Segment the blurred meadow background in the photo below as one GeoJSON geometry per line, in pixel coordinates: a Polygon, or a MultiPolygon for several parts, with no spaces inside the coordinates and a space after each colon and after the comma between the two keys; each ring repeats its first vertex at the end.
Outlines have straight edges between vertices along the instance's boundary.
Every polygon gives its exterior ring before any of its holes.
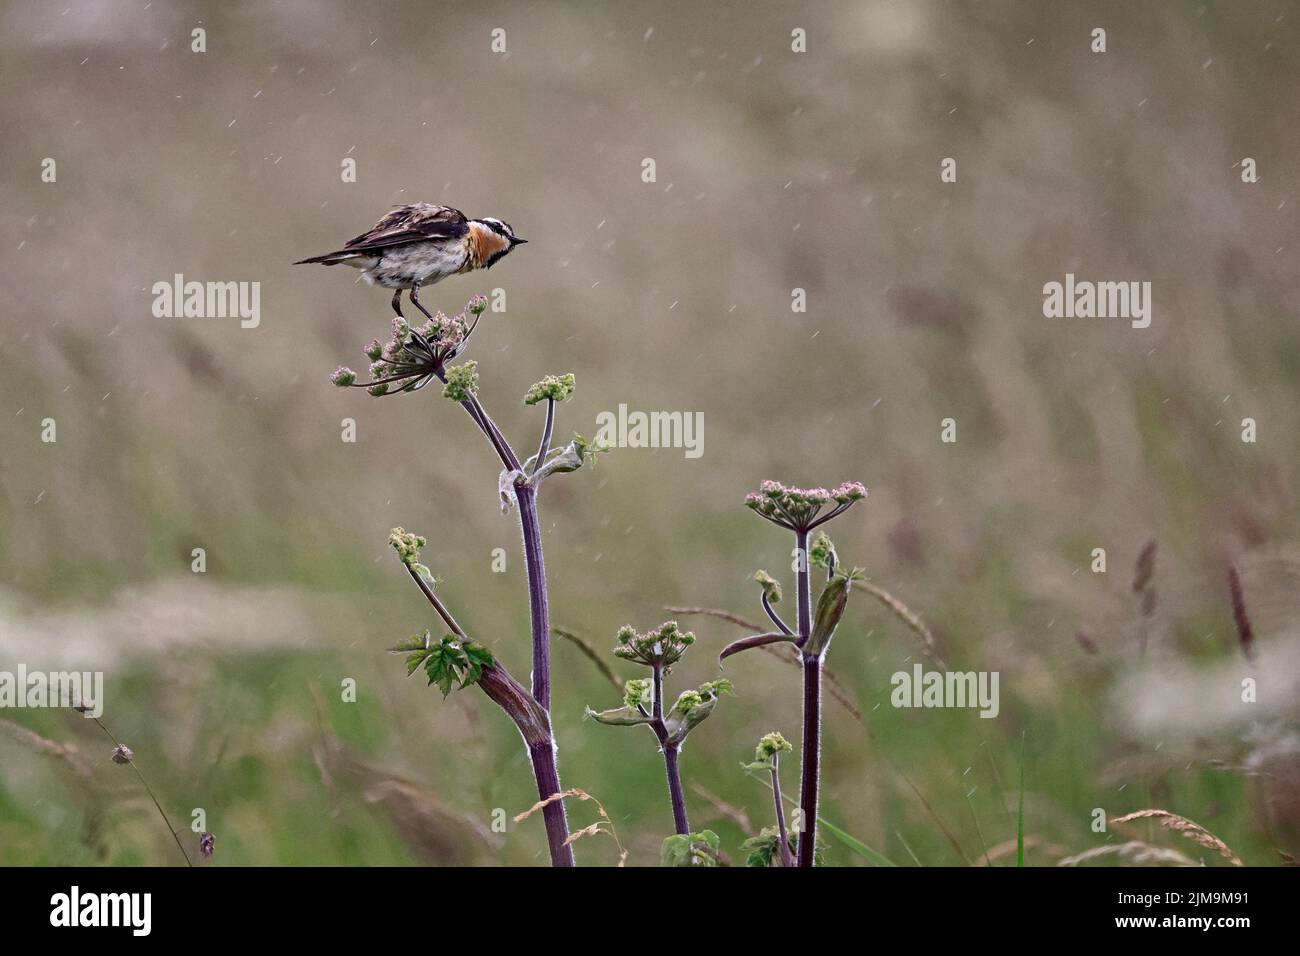
{"type": "MultiPolygon", "coordinates": [[[[551,371],[578,376],[557,432],[591,435],[602,410],[704,412],[704,453],[624,448],[546,484],[541,502],[553,621],[599,648],[622,679],[643,675],[608,655],[618,625],[656,626],[671,605],[716,607],[761,620],[752,571],[766,567],[793,591],[788,538],[741,506],[765,477],[808,486],[862,480],[871,497],[830,527],[841,555],[925,618],[952,669],[1000,672],[1001,714],[892,708],[890,675],[923,659],[916,636],[870,596],[857,593],[827,659],[844,692],[825,706],[823,817],[900,865],[1013,865],[1022,739],[1027,863],[1041,865],[1130,840],[1215,866],[1227,860],[1150,822],[1093,833],[1091,816],[1159,807],[1198,821],[1251,865],[1280,865],[1300,852],[1300,560],[1300,340],[1296,213],[1300,16],[1290,3],[835,2],[831,3],[62,3],[0,4],[0,220],[0,668],[105,670],[105,724],[123,741],[178,826],[203,807],[221,864],[542,864],[547,856],[539,817],[492,833],[492,811],[522,812],[536,797],[517,731],[474,687],[443,699],[383,648],[434,623],[385,541],[394,524],[429,536],[425,557],[457,617],[527,681],[527,608],[517,518],[499,514],[493,453],[439,390],[379,399],[331,387],[327,375],[388,329],[388,295],[348,270],[290,266],[362,232],[392,204],[425,199],[509,222],[531,242],[493,269],[425,289],[423,302],[452,313],[473,293],[505,290],[507,311],[486,314],[467,355],[480,361],[481,399],[520,449],[537,442],[542,413],[520,403],[527,386],[551,371]],[[1065,277],[1152,282],[1155,319],[1144,331],[1123,320],[1043,318],[1042,286],[1065,277]],[[191,280],[260,282],[261,322],[153,317],[151,286],[178,273],[191,280]],[[1227,584],[1228,562],[1239,565],[1259,654],[1252,666],[1238,648],[1227,584]],[[1134,561],[1155,540],[1154,598],[1133,593],[1134,561]],[[957,159],[958,182],[940,183],[942,158],[957,159]],[[1090,52],[1092,28],[1107,29],[1107,53],[1090,52]],[[1242,183],[1241,159],[1256,159],[1260,181],[1242,183]],[[1245,677],[1258,681],[1258,702],[1240,702],[1245,677]],[[206,550],[207,573],[191,573],[192,549],[206,550]],[[942,419],[956,420],[958,441],[940,442],[942,419]],[[206,53],[190,52],[193,28],[206,29],[206,53]],[[1258,442],[1240,441],[1243,418],[1256,420],[1258,442]],[[490,52],[493,29],[504,28],[508,53],[490,52]]],[[[178,864],[179,854],[140,786],[93,723],[65,710],[0,710],[0,864],[178,864]]],[[[653,865],[673,823],[652,735],[583,721],[584,706],[615,707],[618,694],[574,645],[556,641],[554,715],[563,781],[602,800],[633,865],[653,865]]],[[[715,829],[734,863],[743,839],[770,822],[770,793],[739,768],[767,730],[799,738],[798,669],[760,652],[726,662],[736,690],[692,736],[681,760],[693,826],[715,829]]],[[[717,618],[680,617],[699,642],[669,680],[672,693],[717,676],[716,650],[746,632],[717,618]]],[[[613,841],[584,838],[579,863],[612,865],[613,841]]],[[[1134,845],[1090,863],[1178,860],[1134,845]]],[[[828,838],[828,864],[868,863],[828,838]]],[[[571,804],[574,828],[596,820],[591,804],[571,804]]],[[[785,762],[786,790],[796,792],[797,755],[785,762]]]]}

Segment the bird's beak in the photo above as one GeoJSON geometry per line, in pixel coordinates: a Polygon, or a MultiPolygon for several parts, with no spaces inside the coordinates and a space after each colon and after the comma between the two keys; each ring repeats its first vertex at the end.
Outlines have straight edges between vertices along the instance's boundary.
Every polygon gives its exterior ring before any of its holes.
{"type": "Polygon", "coordinates": [[[513,237],[511,244],[512,246],[522,244],[527,244],[528,240],[518,237],[513,237]]]}

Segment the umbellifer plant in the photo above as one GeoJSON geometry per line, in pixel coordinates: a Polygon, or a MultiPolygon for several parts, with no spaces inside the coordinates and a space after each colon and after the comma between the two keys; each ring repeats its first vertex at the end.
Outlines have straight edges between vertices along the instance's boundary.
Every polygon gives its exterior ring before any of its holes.
{"type": "MultiPolygon", "coordinates": [[[[394,318],[388,342],[371,341],[364,352],[371,361],[369,381],[360,381],[353,370],[340,367],[331,378],[337,386],[364,388],[374,397],[419,391],[437,379],[443,386],[443,396],[460,404],[490,444],[503,467],[497,483],[503,510],[516,506],[521,528],[529,598],[532,653],[531,689],[525,689],[484,644],[470,638],[435,592],[436,579],[419,558],[426,539],[397,527],[389,538],[411,577],[433,607],[447,632],[439,638],[428,630],[392,649],[407,656],[408,675],[421,668],[445,693],[473,682],[512,718],[525,741],[541,801],[561,793],[550,714],[550,631],[546,576],[536,498],[542,482],[553,474],[578,470],[599,450],[578,435],[560,448],[552,448],[556,404],[568,398],[575,386],[573,375],[548,376],[528,389],[523,401],[530,406],[545,402],[545,420],[537,452],[521,460],[479,400],[477,362],[452,363],[464,350],[487,306],[486,297],[474,296],[461,313],[451,318],[439,311],[416,328],[400,317],[394,318]]],[[[553,799],[543,809],[551,861],[554,866],[572,866],[574,862],[563,799],[553,799]]]]}
{"type": "Polygon", "coordinates": [[[763,828],[759,835],[746,840],[740,849],[747,854],[747,863],[756,866],[768,866],[774,858],[779,859],[783,867],[793,867],[794,861],[791,835],[787,831],[779,774],[779,754],[792,751],[793,747],[778,731],[763,735],[756,748],[754,761],[743,765],[746,770],[755,773],[769,772],[774,801],[775,828],[763,828]]]}
{"type": "Polygon", "coordinates": [[[762,589],[762,607],[777,630],[743,638],[728,645],[720,654],[720,661],[745,649],[787,641],[798,649],[803,678],[803,715],[797,863],[802,867],[814,866],[820,774],[820,744],[823,663],[829,644],[844,613],[853,584],[863,576],[857,568],[847,573],[837,570],[835,550],[823,533],[815,540],[814,555],[809,550],[811,533],[868,496],[866,488],[858,482],[847,482],[832,490],[792,488],[771,480],[763,482],[759,491],[748,495],[745,504],[763,518],[794,534],[796,550],[796,628],[789,627],[773,607],[780,597],[780,585],[762,570],[754,576],[762,589]],[[814,616],[811,594],[811,567],[815,564],[827,569],[827,582],[819,598],[814,616]]]}
{"type": "Polygon", "coordinates": [[[587,716],[602,724],[622,726],[644,725],[650,728],[658,741],[663,756],[676,834],[691,836],[679,767],[679,754],[687,735],[711,713],[721,695],[732,693],[731,681],[722,679],[704,683],[698,689],[683,691],[669,710],[664,707],[664,679],[695,639],[694,633],[681,631],[676,621],[669,621],[644,634],[637,633],[631,626],[623,626],[617,633],[618,646],[614,650],[615,656],[651,668],[651,678],[630,680],[624,686],[624,703],[622,707],[598,712],[588,708],[587,716]]]}
{"type": "MultiPolygon", "coordinates": [[[[562,447],[552,447],[556,407],[573,393],[574,375],[548,375],[528,389],[523,400],[529,406],[545,403],[545,419],[536,453],[521,460],[479,400],[477,362],[451,363],[463,353],[486,307],[486,298],[475,295],[459,315],[434,314],[418,327],[397,316],[388,342],[372,341],[364,350],[372,365],[364,382],[349,368],[339,368],[331,378],[337,386],[363,388],[374,397],[419,391],[437,380],[444,396],[462,406],[502,463],[497,486],[503,511],[518,508],[527,576],[532,654],[531,688],[524,688],[485,644],[469,635],[436,592],[437,579],[420,558],[426,539],[395,527],[388,541],[440,620],[439,635],[429,628],[390,649],[405,656],[408,675],[420,670],[445,694],[474,683],[512,719],[524,739],[536,782],[553,866],[573,866],[574,860],[564,803],[567,792],[561,789],[551,722],[550,629],[547,587],[537,503],[540,486],[551,475],[578,470],[602,450],[577,435],[562,447]]],[[[790,747],[778,734],[763,738],[754,766],[771,770],[777,826],[745,844],[751,860],[792,862],[790,844],[793,837],[799,866],[812,866],[816,860],[822,663],[859,571],[839,572],[830,539],[820,534],[810,550],[810,534],[866,496],[864,486],[852,481],[832,490],[790,488],[770,480],[745,501],[758,515],[794,533],[797,551],[796,627],[787,626],[775,609],[781,585],[764,571],[757,574],[763,608],[777,630],[749,636],[724,648],[719,659],[766,643],[789,642],[797,648],[803,673],[803,740],[798,824],[795,835],[787,833],[777,770],[778,753],[790,747]],[[811,594],[811,565],[825,567],[828,580],[814,612],[811,594]]],[[[695,638],[670,621],[643,635],[626,626],[619,631],[615,655],[650,668],[651,677],[625,683],[623,707],[588,714],[600,723],[649,726],[663,752],[675,833],[664,841],[661,860],[667,865],[710,866],[725,862],[716,833],[690,830],[678,759],[685,736],[711,713],[720,695],[731,691],[731,683],[722,678],[681,694],[670,709],[664,705],[664,678],[695,638]]]]}
{"type": "MultiPolygon", "coordinates": [[[[742,768],[753,775],[768,774],[771,779],[766,783],[773,793],[775,826],[762,828],[759,834],[744,841],[740,847],[748,867],[768,867],[778,860],[783,867],[794,867],[797,835],[787,830],[779,770],[779,758],[781,753],[792,751],[793,747],[779,732],[771,732],[759,739],[753,762],[742,764],[742,768]]],[[[814,860],[817,866],[822,863],[822,847],[819,841],[814,848],[814,860]]]]}

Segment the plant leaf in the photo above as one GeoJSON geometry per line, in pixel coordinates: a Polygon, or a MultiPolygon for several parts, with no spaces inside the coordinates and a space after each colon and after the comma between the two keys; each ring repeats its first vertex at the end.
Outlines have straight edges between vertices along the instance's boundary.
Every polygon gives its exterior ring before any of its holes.
{"type": "Polygon", "coordinates": [[[770,632],[762,634],[754,635],[740,639],[729,644],[720,652],[719,657],[720,662],[730,656],[748,649],[765,645],[785,642],[794,643],[796,639],[793,635],[787,635],[780,632],[770,632]]]}
{"type": "Polygon", "coordinates": [[[720,839],[712,830],[704,830],[697,833],[675,834],[665,839],[661,849],[661,866],[672,867],[716,867],[720,865],[720,839]]]}
{"type": "Polygon", "coordinates": [[[406,672],[408,677],[421,667],[431,652],[426,649],[421,649],[411,652],[406,659],[406,672]]]}
{"type": "Polygon", "coordinates": [[[764,868],[770,866],[779,843],[779,836],[776,827],[764,827],[758,836],[746,839],[740,846],[740,852],[747,854],[745,866],[764,868]]]}
{"type": "Polygon", "coordinates": [[[603,724],[615,726],[630,726],[651,723],[651,718],[643,714],[634,707],[625,706],[604,711],[596,711],[590,708],[586,709],[584,716],[603,724]]]}
{"type": "Polygon", "coordinates": [[[430,645],[430,635],[427,630],[422,633],[415,635],[388,648],[391,653],[404,653],[419,650],[427,649],[430,645]]]}
{"type": "Polygon", "coordinates": [[[861,575],[857,568],[846,574],[839,572],[828,582],[819,598],[815,611],[812,633],[803,648],[804,654],[813,656],[822,654],[829,644],[845,612],[853,582],[861,575]]]}

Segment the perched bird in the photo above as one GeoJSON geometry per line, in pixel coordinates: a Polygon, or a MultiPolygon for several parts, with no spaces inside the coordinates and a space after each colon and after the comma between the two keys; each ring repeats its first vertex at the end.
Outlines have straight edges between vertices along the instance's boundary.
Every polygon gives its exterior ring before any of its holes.
{"type": "Polygon", "coordinates": [[[496,218],[468,219],[460,210],[428,203],[415,203],[396,207],[383,217],[367,232],[351,240],[339,251],[308,258],[294,264],[344,264],[361,269],[366,280],[395,290],[391,306],[400,317],[402,290],[409,290],[410,301],[427,317],[431,315],[419,302],[418,291],[422,285],[432,285],[451,275],[490,267],[526,240],[515,235],[510,225],[496,218]]]}

